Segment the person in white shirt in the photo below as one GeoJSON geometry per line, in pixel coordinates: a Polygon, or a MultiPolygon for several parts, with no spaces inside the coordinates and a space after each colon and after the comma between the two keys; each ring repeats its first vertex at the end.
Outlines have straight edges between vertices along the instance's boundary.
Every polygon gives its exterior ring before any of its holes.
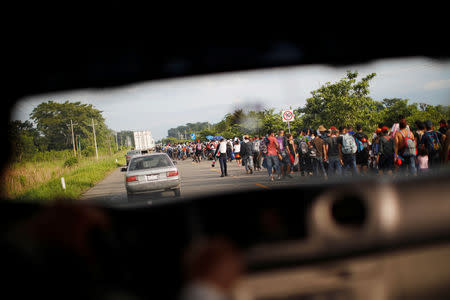
{"type": "Polygon", "coordinates": [[[227,171],[227,144],[224,138],[222,138],[219,144],[216,149],[216,151],[214,155],[214,157],[218,157],[219,163],[220,163],[221,173],[221,177],[228,176],[227,171]]]}
{"type": "Polygon", "coordinates": [[[241,166],[241,158],[240,153],[241,145],[239,140],[237,140],[234,142],[233,149],[235,158],[238,166],[241,166]]]}

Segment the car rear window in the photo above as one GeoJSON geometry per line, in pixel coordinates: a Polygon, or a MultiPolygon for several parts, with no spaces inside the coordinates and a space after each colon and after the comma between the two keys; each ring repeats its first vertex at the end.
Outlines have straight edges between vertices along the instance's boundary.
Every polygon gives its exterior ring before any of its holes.
{"type": "Polygon", "coordinates": [[[132,160],[129,170],[132,171],[146,169],[158,168],[165,167],[172,167],[173,165],[168,156],[166,155],[153,155],[151,156],[139,157],[132,160]]]}

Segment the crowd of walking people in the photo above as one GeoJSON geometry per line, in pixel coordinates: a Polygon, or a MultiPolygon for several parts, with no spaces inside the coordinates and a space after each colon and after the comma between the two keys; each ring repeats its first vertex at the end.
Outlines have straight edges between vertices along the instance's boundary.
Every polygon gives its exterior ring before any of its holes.
{"type": "Polygon", "coordinates": [[[271,130],[264,136],[255,136],[243,135],[242,140],[237,137],[230,139],[221,138],[217,140],[202,142],[198,140],[194,142],[162,145],[158,146],[157,151],[165,152],[173,159],[183,160],[191,158],[193,162],[199,163],[203,160],[209,160],[215,167],[215,162],[219,161],[222,177],[228,176],[227,164],[234,160],[238,166],[243,166],[249,175],[266,168],[270,181],[279,180],[298,174],[302,176],[314,176],[326,178],[333,176],[366,176],[372,174],[384,174],[392,176],[402,175],[415,176],[437,170],[444,166],[449,166],[450,158],[449,148],[450,143],[448,121],[441,120],[438,128],[429,120],[422,122],[417,120],[411,127],[404,116],[398,116],[398,122],[389,127],[383,124],[379,124],[372,134],[368,135],[364,133],[361,125],[351,126],[343,126],[326,128],[322,125],[315,129],[302,129],[296,137],[281,130],[277,132],[271,130]]]}

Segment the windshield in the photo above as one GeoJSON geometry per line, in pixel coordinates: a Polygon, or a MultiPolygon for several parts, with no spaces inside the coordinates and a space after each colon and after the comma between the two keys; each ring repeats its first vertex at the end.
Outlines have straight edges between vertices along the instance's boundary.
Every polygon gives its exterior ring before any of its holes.
{"type": "Polygon", "coordinates": [[[148,156],[135,158],[131,161],[129,169],[129,171],[136,171],[138,170],[149,169],[167,167],[171,167],[173,166],[169,158],[165,155],[151,155],[153,156],[148,156]]]}
{"type": "MultiPolygon", "coordinates": [[[[181,175],[181,198],[249,190],[265,190],[314,182],[323,183],[341,179],[352,180],[371,177],[392,178],[422,176],[448,168],[448,121],[450,117],[450,62],[417,57],[405,59],[385,59],[368,64],[337,67],[318,65],[278,68],[217,74],[138,83],[112,89],[67,91],[24,98],[17,104],[10,123],[10,139],[14,150],[2,184],[4,196],[10,199],[52,201],[60,195],[87,199],[98,188],[104,198],[126,205],[126,188],[121,171],[135,154],[165,153],[175,162],[181,175]],[[120,191],[102,187],[101,179],[114,183],[120,191]]],[[[130,170],[171,165],[166,155],[131,160],[130,170]]]]}

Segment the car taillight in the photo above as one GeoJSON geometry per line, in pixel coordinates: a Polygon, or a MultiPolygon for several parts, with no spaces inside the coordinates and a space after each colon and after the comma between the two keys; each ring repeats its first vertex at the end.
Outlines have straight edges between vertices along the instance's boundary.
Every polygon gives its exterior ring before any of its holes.
{"type": "Polygon", "coordinates": [[[138,181],[137,180],[135,176],[129,176],[131,177],[126,177],[126,182],[138,181]]]}
{"type": "Polygon", "coordinates": [[[170,171],[169,172],[168,171],[166,175],[167,177],[178,176],[178,171],[170,171]]]}

